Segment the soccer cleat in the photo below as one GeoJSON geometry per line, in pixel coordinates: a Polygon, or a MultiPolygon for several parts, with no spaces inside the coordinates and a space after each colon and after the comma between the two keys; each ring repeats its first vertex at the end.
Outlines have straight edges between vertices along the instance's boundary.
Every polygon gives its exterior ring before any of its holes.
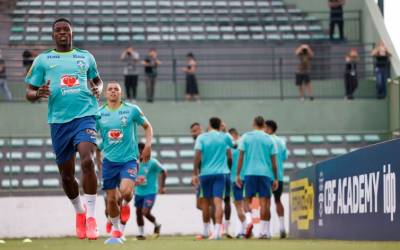
{"type": "Polygon", "coordinates": [[[135,237],[137,238],[135,239],[140,240],[146,240],[146,237],[142,235],[139,235],[135,237]]]}
{"type": "Polygon", "coordinates": [[[122,233],[122,232],[118,230],[114,230],[113,232],[112,230],[112,237],[117,238],[121,238],[123,234],[122,233]]]}
{"type": "Polygon", "coordinates": [[[130,212],[130,207],[127,203],[127,205],[121,206],[120,217],[121,223],[123,224],[127,224],[125,223],[129,220],[131,211],[130,212]]]}
{"type": "Polygon", "coordinates": [[[263,240],[268,240],[271,238],[267,235],[263,234],[261,235],[260,235],[258,239],[263,240]]]}
{"type": "Polygon", "coordinates": [[[280,238],[283,239],[287,237],[287,235],[285,231],[281,231],[280,234],[280,238]]]}
{"type": "Polygon", "coordinates": [[[79,239],[85,239],[87,235],[86,234],[86,213],[77,213],[76,216],[76,234],[79,239]]]}
{"type": "Polygon", "coordinates": [[[119,238],[124,242],[127,240],[125,236],[123,235],[119,238]]]}
{"type": "Polygon", "coordinates": [[[112,223],[108,221],[106,225],[106,233],[110,234],[112,230],[112,223]]]}
{"type": "Polygon", "coordinates": [[[210,238],[208,236],[200,235],[196,235],[195,239],[198,240],[204,240],[210,238]]]}
{"type": "Polygon", "coordinates": [[[86,223],[86,235],[89,240],[97,240],[99,234],[96,221],[95,218],[91,217],[88,217],[86,223]]]}
{"type": "Polygon", "coordinates": [[[123,241],[119,238],[112,237],[110,238],[106,240],[105,240],[104,244],[111,244],[109,245],[116,244],[123,244],[123,241]]]}
{"type": "Polygon", "coordinates": [[[238,234],[236,237],[236,239],[244,239],[245,237],[245,235],[243,234],[238,234]]]}
{"type": "Polygon", "coordinates": [[[161,228],[161,224],[157,224],[154,228],[154,235],[157,237],[159,237],[161,228]]]}
{"type": "Polygon", "coordinates": [[[245,239],[246,237],[247,239],[251,238],[252,234],[253,226],[254,228],[253,224],[249,224],[246,229],[245,235],[245,239]]]}

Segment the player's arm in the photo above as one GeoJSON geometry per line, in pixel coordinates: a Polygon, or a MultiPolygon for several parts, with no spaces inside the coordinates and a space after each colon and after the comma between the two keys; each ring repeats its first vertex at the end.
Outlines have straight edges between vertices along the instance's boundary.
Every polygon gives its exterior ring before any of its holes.
{"type": "Polygon", "coordinates": [[[141,155],[141,159],[139,159],[143,162],[146,162],[150,160],[151,155],[151,151],[153,134],[153,129],[151,124],[146,120],[143,124],[142,126],[144,130],[145,134],[145,146],[141,155]]]}
{"type": "Polygon", "coordinates": [[[198,186],[199,184],[199,179],[198,177],[200,172],[201,156],[201,150],[197,150],[195,151],[194,162],[194,166],[193,170],[192,183],[194,186],[198,186]]]}
{"type": "Polygon", "coordinates": [[[230,170],[232,167],[232,154],[231,149],[227,149],[226,153],[227,155],[227,163],[230,170]]]}
{"type": "Polygon", "coordinates": [[[165,184],[167,176],[167,171],[163,169],[162,169],[160,173],[159,182],[160,186],[159,184],[159,191],[158,189],[159,194],[165,194],[166,190],[165,188],[165,184]]]}
{"type": "Polygon", "coordinates": [[[99,99],[103,90],[103,82],[100,76],[96,76],[96,77],[90,80],[90,85],[92,93],[97,99],[99,99]]]}
{"type": "Polygon", "coordinates": [[[242,187],[243,183],[242,185],[242,179],[241,181],[240,175],[243,164],[244,155],[244,151],[240,150],[240,154],[239,154],[237,170],[236,175],[236,184],[238,187],[242,187]]]}
{"type": "Polygon", "coordinates": [[[272,166],[274,177],[272,188],[275,191],[278,187],[278,177],[277,168],[276,155],[274,154],[275,155],[271,155],[271,160],[272,166]]]}
{"type": "Polygon", "coordinates": [[[30,84],[27,86],[26,93],[26,99],[31,102],[33,102],[37,101],[42,98],[47,98],[51,95],[50,86],[50,80],[48,80],[46,84],[41,86],[42,87],[37,87],[30,84]]]}

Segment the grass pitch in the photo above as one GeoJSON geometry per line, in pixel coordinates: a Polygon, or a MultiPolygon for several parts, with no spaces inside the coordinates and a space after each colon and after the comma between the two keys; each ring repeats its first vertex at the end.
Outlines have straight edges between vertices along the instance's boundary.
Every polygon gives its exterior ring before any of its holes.
{"type": "Polygon", "coordinates": [[[80,249],[89,250],[118,249],[162,250],[175,250],[179,249],[186,250],[203,250],[207,249],[214,250],[227,250],[240,249],[263,250],[267,249],[292,250],[347,250],[359,249],[366,250],[396,250],[400,249],[400,242],[345,241],[323,240],[294,240],[290,239],[282,240],[277,239],[269,240],[231,240],[227,239],[216,241],[205,240],[197,241],[192,237],[185,236],[185,237],[178,236],[176,237],[162,237],[158,239],[150,239],[143,241],[137,241],[132,237],[128,237],[127,241],[122,245],[104,245],[105,237],[96,241],[80,240],[73,238],[32,239],[32,243],[23,243],[21,239],[6,240],[6,244],[0,244],[0,250],[20,250],[18,249],[40,250],[44,249],[49,250],[76,250],[80,249]]]}

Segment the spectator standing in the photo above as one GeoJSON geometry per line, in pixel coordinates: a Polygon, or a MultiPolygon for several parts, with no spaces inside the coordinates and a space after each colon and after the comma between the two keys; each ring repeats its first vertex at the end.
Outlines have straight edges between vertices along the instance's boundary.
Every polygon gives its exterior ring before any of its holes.
{"type": "Polygon", "coordinates": [[[11,101],[12,99],[12,95],[8,87],[6,76],[6,71],[5,60],[3,59],[1,51],[0,52],[0,88],[7,101],[11,101]]]}
{"type": "Polygon", "coordinates": [[[125,63],[124,72],[124,80],[126,92],[127,99],[131,100],[136,100],[137,94],[138,74],[138,70],[137,65],[138,67],[140,55],[139,54],[133,47],[134,46],[130,46],[122,52],[120,59],[122,61],[125,63]]]}
{"type": "Polygon", "coordinates": [[[154,95],[157,76],[158,67],[161,63],[158,59],[158,54],[156,49],[152,48],[153,49],[150,49],[147,56],[143,62],[145,74],[146,96],[146,98],[147,102],[152,103],[154,100],[154,95]]]}
{"type": "Polygon", "coordinates": [[[35,57],[33,52],[27,49],[23,51],[22,56],[22,63],[24,68],[25,66],[25,72],[26,74],[29,70],[34,60],[34,56],[35,57]]]}
{"type": "Polygon", "coordinates": [[[374,57],[375,67],[376,82],[377,96],[378,99],[383,99],[386,97],[387,89],[386,87],[390,72],[390,60],[391,54],[388,50],[383,41],[381,40],[377,45],[372,51],[371,55],[374,57]]]}
{"type": "Polygon", "coordinates": [[[330,39],[333,40],[334,36],[334,30],[336,25],[337,25],[339,30],[340,40],[344,40],[344,23],[343,12],[343,8],[345,4],[345,0],[328,0],[328,4],[330,8],[330,39]]]}
{"type": "Polygon", "coordinates": [[[306,92],[311,101],[314,100],[310,77],[311,61],[314,55],[314,53],[310,47],[310,46],[306,44],[301,44],[295,51],[295,55],[298,57],[299,61],[296,74],[296,86],[298,86],[301,99],[302,100],[306,99],[305,98],[305,94],[306,92]]]}
{"type": "Polygon", "coordinates": [[[187,65],[183,70],[186,74],[186,100],[189,101],[195,101],[199,99],[199,94],[197,80],[196,74],[197,72],[197,61],[193,53],[189,52],[186,57],[187,59],[187,65]]]}
{"type": "Polygon", "coordinates": [[[345,58],[346,63],[345,70],[345,76],[344,74],[345,79],[345,83],[346,99],[350,100],[355,99],[353,95],[358,85],[358,81],[357,64],[359,59],[359,55],[357,49],[355,48],[351,48],[347,54],[345,58]]]}

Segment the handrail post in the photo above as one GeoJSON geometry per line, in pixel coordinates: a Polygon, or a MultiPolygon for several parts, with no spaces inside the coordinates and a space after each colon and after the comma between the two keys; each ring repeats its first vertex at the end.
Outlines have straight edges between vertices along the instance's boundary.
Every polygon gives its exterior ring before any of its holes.
{"type": "Polygon", "coordinates": [[[284,95],[283,90],[284,92],[283,85],[283,61],[282,57],[279,57],[279,76],[280,92],[280,99],[283,100],[284,100],[284,95]]]}

